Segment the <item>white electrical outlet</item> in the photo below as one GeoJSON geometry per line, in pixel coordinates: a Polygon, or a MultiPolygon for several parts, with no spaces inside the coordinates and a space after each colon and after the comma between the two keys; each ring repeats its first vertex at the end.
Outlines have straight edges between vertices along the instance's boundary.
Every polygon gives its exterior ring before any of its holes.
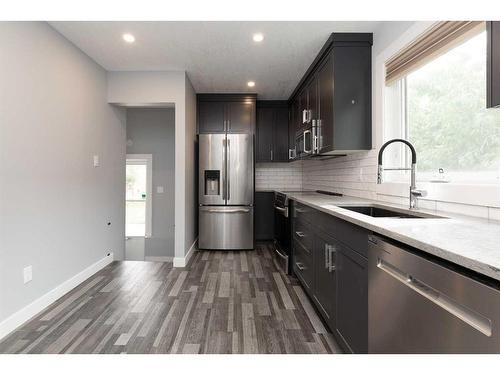
{"type": "Polygon", "coordinates": [[[99,155],[94,155],[93,158],[93,166],[95,167],[99,167],[100,163],[99,159],[99,155]]]}
{"type": "Polygon", "coordinates": [[[162,186],[157,186],[157,193],[160,194],[164,193],[164,187],[162,186]]]}
{"type": "Polygon", "coordinates": [[[23,273],[24,281],[25,284],[31,281],[32,279],[32,265],[28,266],[23,269],[23,273]]]}

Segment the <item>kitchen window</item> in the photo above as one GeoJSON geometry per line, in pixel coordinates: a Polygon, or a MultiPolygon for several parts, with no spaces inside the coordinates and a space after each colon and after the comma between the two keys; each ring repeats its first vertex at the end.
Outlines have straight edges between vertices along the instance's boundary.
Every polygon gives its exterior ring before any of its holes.
{"type": "MultiPolygon", "coordinates": [[[[417,149],[417,180],[421,182],[431,182],[486,185],[500,185],[500,109],[486,109],[486,33],[483,23],[451,43],[440,46],[438,53],[428,56],[410,69],[386,80],[384,100],[384,139],[401,138],[409,140],[417,149]]],[[[410,164],[411,159],[407,149],[396,143],[388,147],[384,156],[384,166],[397,167],[410,164]]],[[[408,172],[398,171],[384,172],[384,180],[391,182],[408,182],[408,172]]]]}

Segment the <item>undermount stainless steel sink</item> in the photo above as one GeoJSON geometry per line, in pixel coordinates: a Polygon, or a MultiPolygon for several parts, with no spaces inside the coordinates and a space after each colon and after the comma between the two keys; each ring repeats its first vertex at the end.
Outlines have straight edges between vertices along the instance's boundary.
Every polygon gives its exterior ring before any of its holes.
{"type": "Polygon", "coordinates": [[[369,216],[377,218],[443,218],[443,217],[435,215],[418,212],[413,212],[406,210],[401,209],[401,210],[389,207],[370,205],[365,206],[338,206],[341,208],[363,214],[369,216]]]}

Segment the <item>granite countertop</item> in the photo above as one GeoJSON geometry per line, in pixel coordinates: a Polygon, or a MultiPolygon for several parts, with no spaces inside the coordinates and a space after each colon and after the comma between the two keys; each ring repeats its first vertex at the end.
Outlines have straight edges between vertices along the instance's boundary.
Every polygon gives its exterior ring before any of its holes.
{"type": "Polygon", "coordinates": [[[341,206],[371,204],[407,210],[407,207],[388,203],[347,196],[337,197],[311,192],[287,193],[289,198],[329,214],[400,242],[500,281],[500,222],[436,211],[422,210],[415,210],[415,212],[440,216],[444,218],[375,218],[338,207],[341,206]]]}

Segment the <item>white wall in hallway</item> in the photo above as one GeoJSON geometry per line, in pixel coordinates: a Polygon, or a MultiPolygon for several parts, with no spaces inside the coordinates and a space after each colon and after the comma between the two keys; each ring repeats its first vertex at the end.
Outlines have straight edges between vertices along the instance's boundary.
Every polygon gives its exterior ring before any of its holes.
{"type": "Polygon", "coordinates": [[[94,264],[98,264],[110,252],[114,252],[115,258],[122,259],[124,250],[125,140],[125,111],[107,104],[106,72],[88,57],[44,22],[0,22],[0,164],[0,327],[5,319],[94,264]],[[33,281],[23,285],[22,270],[29,265],[33,265],[33,281]],[[93,155],[99,155],[100,167],[93,167],[93,155]]]}

